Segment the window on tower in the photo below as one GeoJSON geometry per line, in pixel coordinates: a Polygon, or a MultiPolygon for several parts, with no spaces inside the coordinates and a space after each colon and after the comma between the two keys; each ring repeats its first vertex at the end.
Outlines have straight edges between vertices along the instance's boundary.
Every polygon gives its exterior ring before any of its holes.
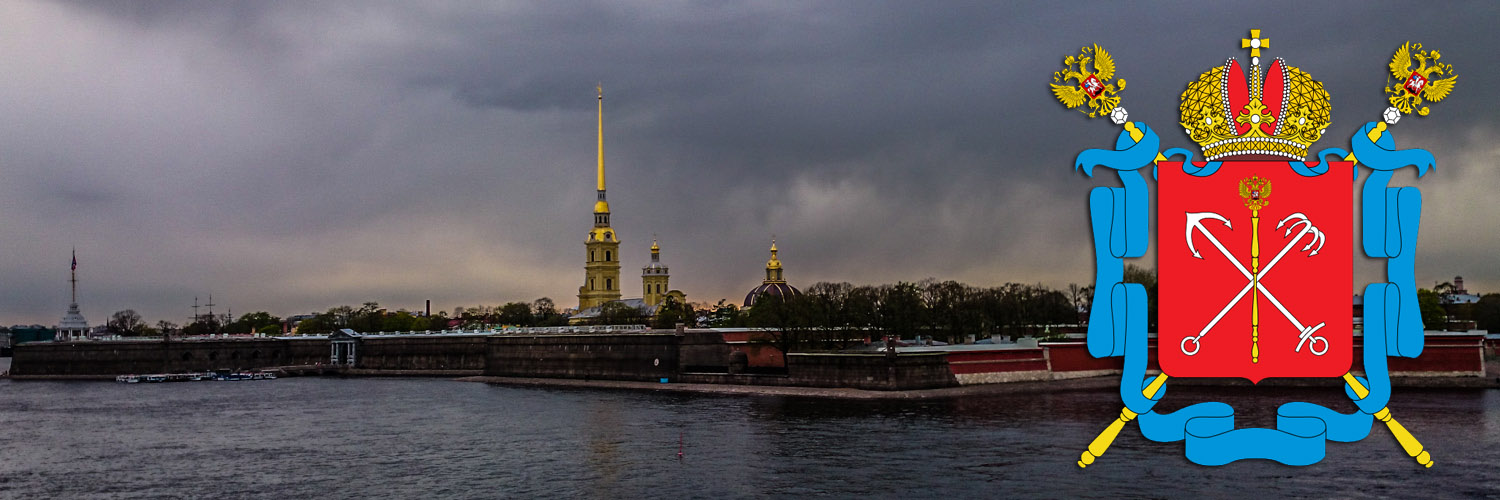
{"type": "Polygon", "coordinates": [[[606,280],[606,290],[612,290],[612,279],[608,278],[606,280]]]}
{"type": "Polygon", "coordinates": [[[605,261],[612,261],[612,252],[606,249],[605,254],[605,261]]]}

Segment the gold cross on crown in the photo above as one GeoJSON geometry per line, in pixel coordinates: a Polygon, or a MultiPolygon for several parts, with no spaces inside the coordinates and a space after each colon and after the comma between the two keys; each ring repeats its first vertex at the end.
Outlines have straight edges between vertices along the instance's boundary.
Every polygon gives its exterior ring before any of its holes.
{"type": "Polygon", "coordinates": [[[1260,38],[1260,29],[1252,29],[1250,32],[1250,38],[1242,39],[1242,48],[1248,48],[1252,57],[1252,65],[1257,66],[1261,48],[1269,48],[1269,38],[1260,38]]]}

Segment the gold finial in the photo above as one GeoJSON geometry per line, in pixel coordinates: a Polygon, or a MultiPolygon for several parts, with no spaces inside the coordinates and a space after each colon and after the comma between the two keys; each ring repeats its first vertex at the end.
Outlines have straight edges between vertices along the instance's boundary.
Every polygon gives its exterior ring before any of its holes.
{"type": "Polygon", "coordinates": [[[1260,49],[1265,48],[1269,48],[1269,38],[1260,38],[1260,29],[1250,29],[1250,38],[1242,39],[1242,49],[1246,48],[1250,49],[1250,54],[1252,58],[1252,66],[1258,66],[1258,59],[1260,55],[1260,49]]]}
{"type": "Polygon", "coordinates": [[[775,237],[773,236],[771,247],[770,246],[771,257],[767,264],[768,270],[781,268],[781,264],[778,257],[778,250],[775,237]]]}

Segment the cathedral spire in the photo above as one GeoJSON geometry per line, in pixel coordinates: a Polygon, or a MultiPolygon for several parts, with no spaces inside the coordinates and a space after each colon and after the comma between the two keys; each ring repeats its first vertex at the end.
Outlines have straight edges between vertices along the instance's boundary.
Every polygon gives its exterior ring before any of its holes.
{"type": "Polygon", "coordinates": [[[597,153],[597,200],[595,208],[595,213],[608,213],[608,205],[606,199],[606,184],[604,150],[604,143],[602,123],[602,83],[597,88],[598,110],[597,135],[598,140],[597,153]]]}
{"type": "Polygon", "coordinates": [[[605,182],[602,115],[603,94],[601,84],[597,89],[598,115],[597,129],[598,133],[597,195],[593,213],[593,226],[586,241],[585,282],[579,289],[579,310],[586,310],[620,299],[622,286],[620,275],[619,241],[610,221],[610,208],[605,195],[605,182]]]}

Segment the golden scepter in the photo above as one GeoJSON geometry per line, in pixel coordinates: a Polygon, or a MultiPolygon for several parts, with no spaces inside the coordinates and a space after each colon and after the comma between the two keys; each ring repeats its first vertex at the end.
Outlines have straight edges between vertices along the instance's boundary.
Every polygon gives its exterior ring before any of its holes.
{"type": "Polygon", "coordinates": [[[1258,306],[1258,286],[1260,252],[1258,228],[1259,220],[1259,210],[1267,205],[1272,186],[1269,179],[1253,176],[1243,180],[1239,184],[1239,194],[1243,198],[1245,206],[1251,210],[1252,234],[1251,253],[1252,267],[1251,271],[1252,281],[1252,363],[1258,363],[1258,329],[1259,325],[1258,306]]]}
{"type": "MultiPolygon", "coordinates": [[[[1116,71],[1112,56],[1103,48],[1095,44],[1090,47],[1082,47],[1078,55],[1065,57],[1063,70],[1055,72],[1051,85],[1052,92],[1061,104],[1070,109],[1077,108],[1092,119],[1108,115],[1114,124],[1123,126],[1133,140],[1140,141],[1145,135],[1134,122],[1127,121],[1128,113],[1120,104],[1121,98],[1116,94],[1125,88],[1127,80],[1119,79],[1113,84],[1108,83],[1116,71]]],[[[1120,416],[1093,440],[1077,463],[1079,467],[1085,467],[1106,451],[1126,423],[1138,416],[1127,407],[1121,410],[1120,416]]],[[[1162,372],[1142,393],[1148,398],[1153,398],[1169,377],[1162,372]]],[[[1166,160],[1164,156],[1158,153],[1154,161],[1166,160]]]]}
{"type": "MultiPolygon", "coordinates": [[[[1095,44],[1090,47],[1082,47],[1078,55],[1066,57],[1063,61],[1064,69],[1055,73],[1050,87],[1053,94],[1061,104],[1070,109],[1077,109],[1092,118],[1108,115],[1113,123],[1123,126],[1135,141],[1143,140],[1144,134],[1134,122],[1127,121],[1128,113],[1120,104],[1121,98],[1116,94],[1125,88],[1127,82],[1121,78],[1111,85],[1109,81],[1116,71],[1112,56],[1103,48],[1095,44]]],[[[1138,416],[1126,407],[1121,410],[1120,416],[1093,440],[1077,463],[1079,467],[1085,467],[1106,451],[1127,422],[1138,416]]],[[[1160,374],[1142,393],[1149,398],[1153,398],[1168,378],[1167,374],[1160,374]]],[[[1157,154],[1156,162],[1165,159],[1161,154],[1157,154]]]]}
{"type": "MultiPolygon", "coordinates": [[[[1385,91],[1391,106],[1384,110],[1382,118],[1365,136],[1372,142],[1377,141],[1386,130],[1397,123],[1404,114],[1414,114],[1424,117],[1430,113],[1430,108],[1423,105],[1424,100],[1432,102],[1441,101],[1451,93],[1456,83],[1452,65],[1438,62],[1442,56],[1439,50],[1422,51],[1422,44],[1408,41],[1395,52],[1388,66],[1390,76],[1385,91]],[[1413,61],[1421,63],[1413,68],[1413,61]]],[[[1384,422],[1408,455],[1416,459],[1420,465],[1431,468],[1434,463],[1422,444],[1403,426],[1392,417],[1388,405],[1373,415],[1384,422]]],[[[1345,381],[1362,400],[1369,395],[1369,390],[1359,382],[1350,371],[1342,376],[1345,381]]],[[[1357,158],[1351,153],[1345,157],[1345,161],[1358,162],[1357,158]]]]}

